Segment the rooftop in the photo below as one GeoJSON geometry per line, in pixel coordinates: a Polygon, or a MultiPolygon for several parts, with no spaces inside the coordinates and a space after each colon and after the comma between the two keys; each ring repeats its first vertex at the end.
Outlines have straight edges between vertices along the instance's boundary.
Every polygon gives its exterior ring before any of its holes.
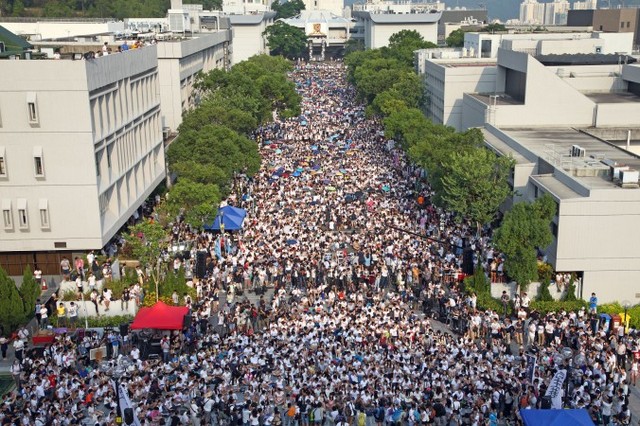
{"type": "Polygon", "coordinates": [[[500,130],[530,152],[561,170],[570,174],[584,186],[590,189],[603,189],[620,188],[613,182],[599,174],[599,170],[608,171],[608,167],[601,160],[610,160],[621,166],[627,166],[633,169],[640,170],[640,157],[635,155],[604,141],[573,128],[501,128],[500,130]],[[573,145],[577,145],[586,151],[585,157],[567,157],[573,145]]]}
{"type": "Polygon", "coordinates": [[[525,103],[517,99],[516,99],[505,93],[489,93],[487,94],[477,93],[475,94],[467,94],[470,96],[480,101],[489,106],[494,105],[522,105],[525,103]]]}
{"type": "Polygon", "coordinates": [[[625,103],[635,103],[640,102],[640,96],[630,92],[594,92],[590,93],[582,93],[586,96],[593,101],[598,104],[625,103]]]}

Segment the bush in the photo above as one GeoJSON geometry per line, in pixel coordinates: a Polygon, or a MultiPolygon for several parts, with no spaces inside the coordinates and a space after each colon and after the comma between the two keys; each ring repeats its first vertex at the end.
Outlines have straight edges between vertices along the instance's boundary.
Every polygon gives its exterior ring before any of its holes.
{"type": "Polygon", "coordinates": [[[578,300],[576,296],[576,293],[575,278],[573,273],[571,276],[570,282],[563,300],[566,301],[574,301],[578,300]]]}
{"type": "Polygon", "coordinates": [[[87,318],[89,328],[90,327],[117,327],[122,324],[131,323],[129,322],[133,321],[133,316],[129,315],[123,315],[119,316],[115,316],[109,317],[110,316],[91,317],[87,318]]]}
{"type": "Polygon", "coordinates": [[[543,315],[550,312],[558,312],[563,310],[568,312],[571,311],[576,311],[583,307],[588,308],[588,303],[583,300],[575,300],[573,301],[532,301],[530,307],[541,313],[543,315]]]}
{"type": "Polygon", "coordinates": [[[543,280],[545,281],[541,281],[541,282],[537,298],[537,301],[552,301],[554,300],[552,296],[549,291],[549,280],[543,280]]]}
{"type": "Polygon", "coordinates": [[[66,302],[75,301],[79,300],[78,299],[78,294],[76,291],[72,290],[66,290],[59,295],[59,300],[66,302]]]}
{"type": "MultiPolygon", "coordinates": [[[[620,303],[616,302],[615,303],[603,304],[598,306],[598,313],[606,313],[610,315],[615,315],[622,314],[626,311],[620,303]]],[[[630,318],[629,327],[636,329],[640,329],[640,305],[635,305],[627,309],[627,313],[630,318]]]]}

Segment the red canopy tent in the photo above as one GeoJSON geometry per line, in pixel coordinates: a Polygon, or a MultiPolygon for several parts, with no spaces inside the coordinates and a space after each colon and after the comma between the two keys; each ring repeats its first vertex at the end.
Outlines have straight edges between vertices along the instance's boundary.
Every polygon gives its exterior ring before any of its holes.
{"type": "Polygon", "coordinates": [[[182,329],[184,322],[184,318],[190,310],[186,307],[180,307],[170,306],[160,301],[151,307],[144,307],[139,310],[133,322],[130,327],[132,329],[147,329],[170,330],[178,330],[182,329]]]}

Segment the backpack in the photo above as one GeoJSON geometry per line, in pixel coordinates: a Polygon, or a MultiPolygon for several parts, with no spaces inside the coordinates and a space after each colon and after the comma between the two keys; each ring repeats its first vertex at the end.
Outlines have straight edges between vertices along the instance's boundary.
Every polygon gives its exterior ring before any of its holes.
{"type": "Polygon", "coordinates": [[[357,418],[357,422],[358,426],[365,426],[366,422],[366,417],[365,413],[361,412],[359,412],[357,418]]]}
{"type": "Polygon", "coordinates": [[[312,409],[310,410],[309,411],[309,422],[312,423],[315,421],[315,411],[316,410],[312,409]]]}
{"type": "Polygon", "coordinates": [[[417,422],[419,422],[421,421],[421,417],[420,412],[418,409],[414,409],[413,412],[414,416],[414,420],[417,422]]]}
{"type": "Polygon", "coordinates": [[[376,421],[380,422],[385,419],[384,418],[385,411],[384,408],[380,407],[379,407],[375,409],[374,413],[374,417],[376,420],[376,421]]]}
{"type": "Polygon", "coordinates": [[[294,417],[296,413],[296,409],[295,405],[293,405],[288,409],[287,414],[287,416],[290,417],[294,417]]]}
{"type": "Polygon", "coordinates": [[[353,417],[355,413],[354,412],[353,406],[351,402],[348,402],[345,407],[345,415],[349,418],[353,417]]]}

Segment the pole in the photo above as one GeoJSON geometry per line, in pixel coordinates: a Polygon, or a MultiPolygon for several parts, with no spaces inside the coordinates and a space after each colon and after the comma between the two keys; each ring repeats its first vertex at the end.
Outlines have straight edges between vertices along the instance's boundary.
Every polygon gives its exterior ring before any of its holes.
{"type": "Polygon", "coordinates": [[[84,298],[84,294],[85,293],[81,292],[81,299],[84,310],[85,315],[84,316],[85,325],[85,329],[88,329],[88,314],[85,301],[84,298]]]}
{"type": "Polygon", "coordinates": [[[123,423],[122,418],[122,414],[120,400],[120,388],[119,381],[117,377],[114,377],[115,384],[116,388],[116,402],[117,400],[116,416],[115,423],[119,425],[123,423]]]}

